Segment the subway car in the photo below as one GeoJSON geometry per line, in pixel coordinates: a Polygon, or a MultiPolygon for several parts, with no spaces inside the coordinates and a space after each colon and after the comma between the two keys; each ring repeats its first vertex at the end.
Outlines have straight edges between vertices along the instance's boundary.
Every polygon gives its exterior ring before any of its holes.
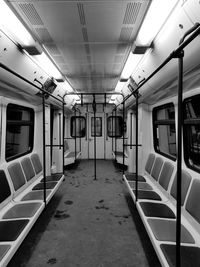
{"type": "Polygon", "coordinates": [[[200,267],[200,1],[193,0],[0,0],[0,267],[43,267],[52,265],[60,267],[176,267],[200,267]]]}

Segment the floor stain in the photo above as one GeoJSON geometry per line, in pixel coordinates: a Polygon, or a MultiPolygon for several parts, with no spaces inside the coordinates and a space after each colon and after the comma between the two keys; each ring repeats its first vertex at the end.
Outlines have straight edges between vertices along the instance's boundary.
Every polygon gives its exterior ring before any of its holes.
{"type": "Polygon", "coordinates": [[[102,209],[109,210],[109,207],[107,207],[104,205],[100,206],[95,206],[96,209],[102,209]]]}
{"type": "Polygon", "coordinates": [[[57,263],[57,259],[56,258],[52,258],[48,260],[47,264],[49,264],[53,265],[53,264],[57,263]]]}
{"type": "Polygon", "coordinates": [[[73,203],[73,201],[69,200],[68,200],[64,202],[66,205],[72,205],[73,203]]]}
{"type": "Polygon", "coordinates": [[[54,216],[55,219],[60,220],[65,219],[70,217],[70,215],[66,213],[65,214],[65,210],[63,211],[57,210],[54,216]]]}

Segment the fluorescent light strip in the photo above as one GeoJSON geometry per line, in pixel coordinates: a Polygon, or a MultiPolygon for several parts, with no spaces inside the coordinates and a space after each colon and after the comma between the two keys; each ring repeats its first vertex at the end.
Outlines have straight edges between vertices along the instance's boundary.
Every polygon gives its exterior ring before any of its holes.
{"type": "Polygon", "coordinates": [[[161,28],[175,6],[179,0],[153,0],[142,25],[139,32],[136,40],[136,44],[139,45],[145,46],[149,46],[161,28]]]}
{"type": "Polygon", "coordinates": [[[121,74],[121,78],[124,79],[128,79],[140,61],[143,56],[143,54],[133,54],[131,51],[126,62],[123,70],[121,74]]]}
{"type": "Polygon", "coordinates": [[[35,59],[48,75],[54,77],[56,79],[62,78],[62,76],[58,69],[56,67],[44,52],[40,55],[33,56],[34,60],[35,59]]]}
{"type": "Polygon", "coordinates": [[[0,0],[0,26],[2,29],[4,31],[16,42],[23,46],[33,45],[35,42],[31,35],[20,21],[8,6],[3,0],[0,0]]]}

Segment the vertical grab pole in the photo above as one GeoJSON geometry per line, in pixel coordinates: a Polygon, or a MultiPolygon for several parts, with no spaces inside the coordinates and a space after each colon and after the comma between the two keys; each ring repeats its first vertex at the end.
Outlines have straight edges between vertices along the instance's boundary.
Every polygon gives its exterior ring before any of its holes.
{"type": "Polygon", "coordinates": [[[64,101],[62,106],[63,114],[63,136],[62,140],[63,146],[63,175],[64,173],[64,151],[65,153],[64,148],[64,142],[65,128],[65,123],[64,110],[64,104],[65,106],[64,101]]]}
{"type": "Polygon", "coordinates": [[[125,151],[124,147],[125,149],[125,101],[123,101],[123,176],[124,174],[124,168],[125,170],[124,166],[125,160],[124,155],[125,151]]]}
{"type": "MultiPolygon", "coordinates": [[[[113,133],[114,135],[113,130],[113,110],[112,113],[112,132],[111,130],[112,134],[112,152],[113,150],[115,155],[117,155],[115,153],[117,152],[115,151],[114,150],[113,139],[113,133]]],[[[115,157],[115,159],[116,159],[116,158],[115,157]]]]}
{"type": "Polygon", "coordinates": [[[130,149],[132,149],[132,123],[133,117],[133,113],[130,113],[130,149]]]}
{"type": "Polygon", "coordinates": [[[77,147],[77,143],[76,140],[77,142],[76,137],[77,133],[76,120],[76,108],[75,110],[75,162],[76,160],[76,153],[77,147]]]}
{"type": "Polygon", "coordinates": [[[93,103],[94,119],[94,180],[97,180],[96,175],[96,108],[95,95],[93,95],[93,103]]]}
{"type": "Polygon", "coordinates": [[[43,112],[43,178],[44,190],[43,189],[44,196],[43,194],[45,206],[46,208],[46,144],[45,127],[45,95],[43,92],[42,96],[42,100],[43,112]]]}
{"type": "MultiPolygon", "coordinates": [[[[81,153],[81,131],[79,134],[79,147],[81,153]]],[[[81,124],[80,125],[80,132],[82,129],[82,120],[80,120],[81,124]]],[[[81,116],[81,112],[79,110],[79,116],[81,116]]]]}
{"type": "Polygon", "coordinates": [[[115,108],[115,116],[114,114],[115,118],[115,122],[114,124],[115,130],[115,151],[117,151],[117,144],[116,131],[116,114],[117,110],[115,108]]]}
{"type": "Polygon", "coordinates": [[[138,100],[139,94],[137,90],[136,92],[136,146],[135,150],[136,148],[135,153],[136,153],[135,160],[136,176],[136,203],[138,199],[138,100]]]}
{"type": "Polygon", "coordinates": [[[177,136],[178,140],[177,141],[177,202],[176,213],[177,217],[176,222],[176,267],[180,267],[181,265],[181,213],[181,201],[182,173],[182,124],[183,120],[182,113],[182,102],[183,82],[183,62],[184,52],[182,49],[178,54],[179,69],[178,84],[178,119],[177,136]]]}

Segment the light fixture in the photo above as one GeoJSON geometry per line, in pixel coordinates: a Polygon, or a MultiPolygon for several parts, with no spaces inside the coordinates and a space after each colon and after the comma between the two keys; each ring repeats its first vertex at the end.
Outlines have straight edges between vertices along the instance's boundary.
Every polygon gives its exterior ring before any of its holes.
{"type": "Polygon", "coordinates": [[[123,81],[124,80],[120,81],[122,80],[118,81],[118,82],[115,88],[115,91],[120,93],[122,90],[126,81],[128,80],[126,79],[123,81]]]}
{"type": "Polygon", "coordinates": [[[3,0],[2,0],[0,2],[0,28],[13,39],[14,39],[14,41],[18,43],[23,47],[24,46],[28,46],[33,45],[36,43],[35,42],[31,35],[25,27],[16,16],[9,7],[3,0]]]}
{"type": "Polygon", "coordinates": [[[121,75],[121,79],[128,79],[140,61],[143,56],[143,54],[133,54],[131,51],[130,53],[124,67],[122,72],[121,75]]]}
{"type": "Polygon", "coordinates": [[[144,20],[138,34],[136,41],[137,44],[143,46],[149,46],[161,28],[175,6],[179,0],[164,0],[166,1],[158,0],[153,0],[151,4],[144,20]]]}
{"type": "Polygon", "coordinates": [[[56,79],[60,79],[62,78],[62,74],[60,72],[50,59],[44,52],[40,55],[37,55],[33,57],[35,59],[48,75],[54,77],[56,79]]]}

